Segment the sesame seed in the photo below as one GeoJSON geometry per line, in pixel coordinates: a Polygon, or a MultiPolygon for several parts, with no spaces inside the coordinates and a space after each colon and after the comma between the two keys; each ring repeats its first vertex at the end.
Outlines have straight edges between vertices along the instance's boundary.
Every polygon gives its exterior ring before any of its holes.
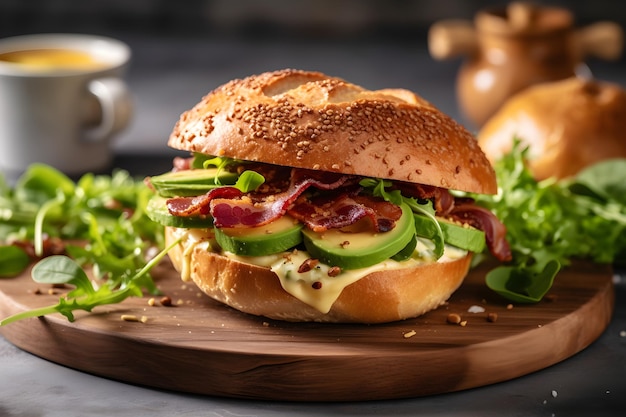
{"type": "MultiPolygon", "coordinates": [[[[473,154],[477,149],[475,138],[461,126],[450,122],[448,117],[427,105],[420,106],[404,105],[400,108],[396,103],[385,99],[371,99],[363,89],[340,80],[293,70],[268,73],[230,82],[205,96],[203,105],[184,113],[175,128],[178,144],[194,151],[209,150],[203,148],[206,136],[212,134],[217,114],[226,114],[236,124],[231,128],[238,134],[251,158],[258,158],[251,146],[256,141],[267,141],[284,153],[295,153],[303,167],[312,166],[305,158],[309,154],[312,161],[322,161],[334,148],[334,140],[352,141],[354,155],[360,155],[363,151],[386,164],[375,169],[384,176],[391,174],[397,179],[405,180],[438,181],[430,185],[441,186],[440,179],[424,175],[421,167],[435,164],[442,154],[452,152],[458,156],[458,167],[454,166],[449,174],[459,176],[459,184],[472,175],[465,167],[482,169],[484,162],[473,154]],[[313,99],[312,104],[297,101],[309,94],[313,99]],[[326,103],[316,102],[321,96],[326,103]],[[298,93],[289,93],[298,89],[298,93]],[[467,153],[458,150],[467,149],[467,153]]],[[[229,156],[239,157],[237,146],[228,139],[221,146],[228,151],[229,156]]],[[[325,164],[324,169],[338,170],[355,164],[338,160],[332,169],[325,164]]],[[[218,145],[210,152],[217,155],[218,145]]],[[[354,174],[362,175],[358,168],[354,174]]]]}

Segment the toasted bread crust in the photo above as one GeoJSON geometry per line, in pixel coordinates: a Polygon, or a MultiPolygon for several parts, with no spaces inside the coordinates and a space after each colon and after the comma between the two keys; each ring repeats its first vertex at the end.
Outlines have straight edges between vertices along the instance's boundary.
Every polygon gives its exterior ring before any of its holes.
{"type": "Polygon", "coordinates": [[[494,194],[497,190],[495,176],[491,166],[472,135],[465,129],[425,100],[409,91],[401,89],[368,90],[340,79],[319,73],[294,70],[281,70],[232,81],[207,94],[194,108],[182,114],[169,139],[169,147],[188,151],[281,165],[411,182],[464,191],[494,194]]]}
{"type": "MultiPolygon", "coordinates": [[[[471,254],[458,260],[447,262],[432,262],[416,267],[375,272],[368,275],[345,288],[329,312],[325,314],[304,303],[283,290],[277,275],[268,268],[238,261],[207,250],[201,246],[190,247],[192,241],[184,240],[169,252],[169,256],[178,272],[184,269],[184,263],[189,262],[190,279],[206,294],[216,300],[240,311],[273,319],[298,322],[309,321],[343,323],[380,323],[401,320],[421,315],[442,305],[461,284],[470,267],[471,254]]],[[[174,228],[166,227],[166,240],[168,244],[175,240],[174,228]]]]}

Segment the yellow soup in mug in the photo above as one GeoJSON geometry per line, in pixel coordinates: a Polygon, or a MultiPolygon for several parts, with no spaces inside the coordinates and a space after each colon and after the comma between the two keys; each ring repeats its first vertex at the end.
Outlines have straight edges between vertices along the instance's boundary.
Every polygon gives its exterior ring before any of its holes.
{"type": "Polygon", "coordinates": [[[24,50],[0,53],[0,62],[7,62],[21,65],[30,70],[38,70],[42,71],[49,70],[90,70],[105,67],[105,63],[96,59],[90,54],[83,51],[68,49],[33,49],[31,50],[24,50]]]}

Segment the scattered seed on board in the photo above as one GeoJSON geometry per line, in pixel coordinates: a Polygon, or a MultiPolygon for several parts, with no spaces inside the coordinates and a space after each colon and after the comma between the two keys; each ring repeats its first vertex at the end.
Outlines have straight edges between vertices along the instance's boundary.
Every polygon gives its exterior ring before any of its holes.
{"type": "Polygon", "coordinates": [[[451,324],[460,324],[461,322],[461,316],[455,313],[449,313],[447,317],[447,322],[451,324]]]}
{"type": "Polygon", "coordinates": [[[145,316],[137,317],[136,315],[124,314],[122,315],[121,316],[121,320],[129,322],[137,322],[146,323],[148,320],[147,316],[145,316]]]}

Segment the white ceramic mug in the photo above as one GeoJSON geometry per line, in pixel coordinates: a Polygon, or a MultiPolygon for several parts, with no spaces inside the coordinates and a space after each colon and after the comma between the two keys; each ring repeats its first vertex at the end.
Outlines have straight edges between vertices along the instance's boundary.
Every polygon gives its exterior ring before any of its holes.
{"type": "Polygon", "coordinates": [[[0,170],[9,180],[14,179],[32,163],[39,162],[49,164],[71,175],[102,171],[110,165],[113,155],[111,139],[129,124],[132,114],[132,102],[129,90],[123,79],[131,54],[130,48],[120,41],[104,37],[78,34],[36,34],[0,39],[0,170]]]}

